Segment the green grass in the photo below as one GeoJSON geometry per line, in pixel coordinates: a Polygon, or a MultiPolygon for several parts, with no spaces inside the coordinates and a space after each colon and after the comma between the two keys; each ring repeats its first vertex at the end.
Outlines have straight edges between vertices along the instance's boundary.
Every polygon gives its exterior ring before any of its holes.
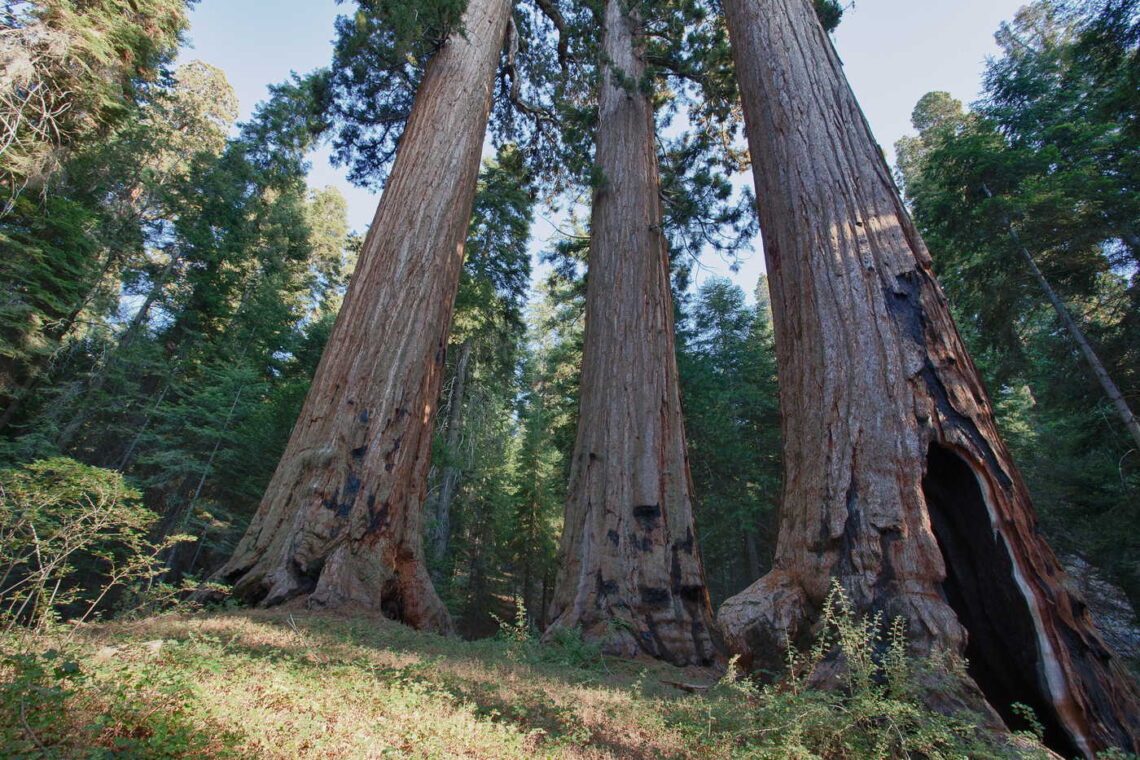
{"type": "Polygon", "coordinates": [[[791,760],[920,757],[1032,757],[979,735],[966,724],[893,705],[858,705],[849,698],[810,691],[762,689],[743,683],[717,685],[720,674],[706,669],[683,671],[653,662],[603,659],[595,649],[571,637],[543,646],[517,632],[498,639],[469,642],[416,632],[384,619],[275,610],[189,616],[175,614],[80,628],[64,646],[61,634],[5,641],[0,678],[0,749],[4,758],[279,758],[283,759],[448,758],[745,758],[791,760]],[[907,731],[948,751],[942,754],[910,754],[875,744],[885,731],[907,731]],[[709,690],[688,694],[670,683],[709,685],[709,690]],[[850,717],[863,709],[858,726],[850,717]]]}

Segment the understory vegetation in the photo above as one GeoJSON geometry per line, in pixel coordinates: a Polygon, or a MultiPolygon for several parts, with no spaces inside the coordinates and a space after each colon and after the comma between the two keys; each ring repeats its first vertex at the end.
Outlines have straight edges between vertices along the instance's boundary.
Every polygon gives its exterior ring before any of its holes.
{"type": "Polygon", "coordinates": [[[753,758],[757,760],[959,760],[1044,760],[1049,757],[1030,735],[998,736],[977,728],[977,716],[947,717],[920,706],[925,664],[908,658],[898,630],[883,629],[882,621],[856,619],[841,595],[833,595],[826,633],[812,650],[791,656],[792,676],[778,685],[760,686],[731,669],[677,669],[652,661],[610,659],[569,632],[546,644],[536,641],[522,617],[503,624],[497,637],[471,642],[420,633],[384,619],[292,611],[223,611],[193,616],[177,613],[4,639],[0,679],[0,741],[8,758],[417,758],[753,758]],[[811,688],[804,675],[831,647],[839,647],[853,667],[836,689],[811,688]]]}

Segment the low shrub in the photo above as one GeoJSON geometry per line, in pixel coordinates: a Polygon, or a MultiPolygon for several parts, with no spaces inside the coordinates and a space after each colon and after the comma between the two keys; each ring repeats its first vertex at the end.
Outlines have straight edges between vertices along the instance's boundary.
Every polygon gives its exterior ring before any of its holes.
{"type": "Polygon", "coordinates": [[[38,631],[59,618],[81,621],[109,605],[112,593],[126,593],[138,603],[176,596],[181,590],[153,583],[161,570],[156,558],[164,549],[189,537],[175,536],[157,542],[148,538],[156,516],[140,504],[140,496],[117,471],[87,466],[68,458],[54,458],[0,471],[0,622],[8,632],[18,624],[38,631]]]}
{"type": "Polygon", "coordinates": [[[223,731],[206,730],[191,712],[191,689],[168,672],[121,670],[110,676],[99,676],[82,667],[79,662],[55,649],[38,654],[7,654],[0,663],[0,746],[6,759],[17,760],[51,757],[72,760],[179,760],[205,757],[228,760],[244,757],[234,750],[237,738],[223,731]]]}
{"type": "Polygon", "coordinates": [[[886,626],[881,616],[859,617],[839,585],[834,586],[823,611],[823,632],[807,652],[789,650],[787,674],[778,683],[762,687],[737,674],[734,664],[701,708],[698,703],[682,704],[677,719],[695,731],[733,735],[739,757],[755,760],[996,760],[1044,760],[1050,756],[1031,736],[1001,737],[978,728],[978,718],[968,713],[949,717],[922,705],[921,691],[939,679],[936,671],[947,664],[918,660],[908,653],[904,624],[899,619],[886,626]],[[838,688],[815,688],[811,680],[824,660],[833,658],[841,663],[838,688]]]}

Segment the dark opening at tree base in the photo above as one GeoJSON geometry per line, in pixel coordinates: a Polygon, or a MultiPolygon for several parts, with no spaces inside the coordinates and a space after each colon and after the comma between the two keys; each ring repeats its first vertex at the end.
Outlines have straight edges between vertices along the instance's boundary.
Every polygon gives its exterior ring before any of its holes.
{"type": "Polygon", "coordinates": [[[1047,696],[1047,687],[1041,675],[1039,644],[1028,603],[1017,584],[1012,561],[1002,538],[994,529],[979,480],[969,465],[950,449],[932,443],[928,455],[928,468],[923,485],[931,522],[948,571],[942,589],[944,598],[968,632],[967,656],[970,676],[1012,730],[1031,728],[1020,705],[1030,708],[1043,728],[1045,745],[1066,757],[1075,757],[1081,754],[1061,724],[1047,696]]]}

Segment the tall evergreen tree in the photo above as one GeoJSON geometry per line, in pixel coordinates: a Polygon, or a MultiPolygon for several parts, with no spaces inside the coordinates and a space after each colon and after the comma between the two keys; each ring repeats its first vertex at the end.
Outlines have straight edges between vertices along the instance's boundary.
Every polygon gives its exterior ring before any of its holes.
{"type": "MultiPolygon", "coordinates": [[[[65,343],[100,324],[117,310],[121,287],[133,294],[148,290],[140,315],[145,316],[176,263],[177,254],[167,250],[177,203],[174,190],[201,155],[211,162],[225,140],[224,134],[236,112],[236,102],[222,74],[216,70],[193,62],[177,70],[172,85],[152,92],[150,101],[136,112],[137,119],[118,125],[101,144],[73,149],[64,177],[54,183],[41,203],[30,197],[19,197],[8,215],[0,219],[0,240],[22,254],[7,260],[0,270],[8,293],[0,322],[4,348],[0,368],[1,428],[22,422],[32,411],[22,408],[33,387],[53,371],[65,343]]],[[[122,339],[128,341],[134,330],[127,330],[122,339]]]]}
{"type": "Polygon", "coordinates": [[[434,417],[456,289],[458,285],[494,77],[512,5],[505,0],[471,0],[462,19],[462,29],[453,27],[426,67],[400,143],[398,157],[301,416],[249,532],[218,577],[234,580],[238,595],[271,604],[302,596],[317,605],[360,604],[424,629],[451,630],[451,622],[430,581],[423,555],[421,528],[434,417]]]}
{"type": "MultiPolygon", "coordinates": [[[[718,277],[702,284],[686,311],[678,335],[678,358],[691,465],[696,497],[696,522],[714,604],[744,589],[768,570],[775,543],[775,508],[779,490],[780,443],[775,362],[770,313],[763,301],[753,308],[746,305],[743,290],[718,277]]],[[[766,292],[766,277],[757,286],[766,292]]]]}
{"type": "Polygon", "coordinates": [[[112,0],[75,3],[68,0],[18,0],[7,2],[0,16],[0,183],[10,193],[0,211],[11,210],[10,200],[30,184],[40,189],[61,167],[61,153],[106,136],[111,127],[128,119],[160,78],[164,66],[170,62],[187,24],[187,0],[143,0],[126,7],[112,0]]]}
{"type": "Polygon", "coordinates": [[[551,630],[581,627],[584,636],[601,642],[608,651],[630,655],[642,651],[679,665],[711,662],[717,657],[710,606],[693,525],[692,498],[675,357],[667,243],[662,229],[653,106],[645,87],[646,63],[640,12],[617,0],[605,4],[596,157],[598,185],[593,198],[580,421],[572,464],[561,551],[561,566],[551,610],[551,630]]]}
{"type": "Polygon", "coordinates": [[[726,11],[742,93],[773,295],[785,446],[782,516],[774,570],[721,607],[719,618],[734,649],[766,658],[779,651],[781,636],[796,637],[812,626],[833,578],[841,583],[857,608],[903,618],[915,649],[965,655],[971,662],[970,678],[932,690],[926,698],[945,709],[969,703],[1014,719],[1011,702],[1030,704],[1044,724],[1046,741],[1059,750],[1092,756],[1107,748],[1140,746],[1140,695],[1119,661],[1110,655],[1083,605],[1069,590],[1058,562],[1036,529],[1036,519],[1027,490],[998,434],[990,403],[932,272],[930,258],[905,209],[828,39],[807,0],[726,0],[726,11]]]}
{"type": "Polygon", "coordinates": [[[478,186],[471,226],[468,232],[467,255],[456,298],[456,312],[449,338],[449,360],[444,379],[445,394],[440,402],[441,414],[433,462],[439,478],[429,479],[431,490],[428,500],[430,558],[435,565],[438,578],[451,544],[452,508],[464,475],[472,473],[475,445],[467,423],[481,411],[503,418],[509,417],[514,403],[518,350],[526,335],[521,315],[529,282],[530,260],[527,248],[535,202],[527,166],[520,152],[512,146],[503,147],[495,160],[485,162],[478,186]]]}

